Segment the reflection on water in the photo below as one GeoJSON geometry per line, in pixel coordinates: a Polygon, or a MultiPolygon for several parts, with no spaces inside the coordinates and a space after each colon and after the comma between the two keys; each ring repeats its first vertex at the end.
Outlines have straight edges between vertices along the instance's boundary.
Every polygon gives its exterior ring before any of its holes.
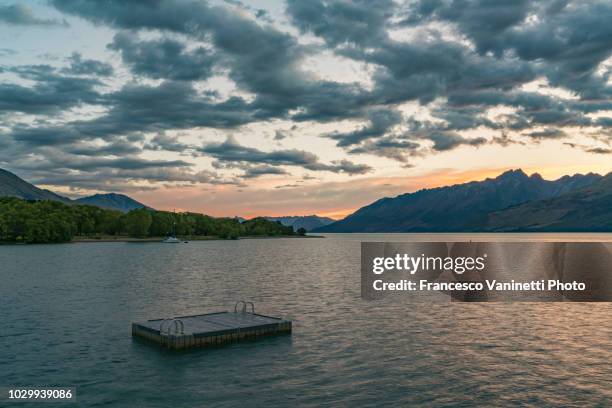
{"type": "MultiPolygon", "coordinates": [[[[445,406],[456,404],[559,406],[609,406],[612,400],[609,381],[612,376],[612,306],[607,303],[449,303],[416,301],[410,298],[367,302],[360,298],[360,240],[377,241],[415,240],[415,234],[383,234],[349,235],[337,234],[324,239],[284,239],[193,242],[187,245],[110,243],[0,247],[0,362],[0,385],[39,385],[76,386],[81,406],[186,406],[317,406],[321,404],[356,406],[408,405],[445,406]],[[260,312],[280,315],[294,319],[294,335],[269,338],[212,349],[179,353],[160,350],[130,339],[130,321],[142,319],[211,311],[233,307],[234,299],[252,299],[260,312]]],[[[611,235],[558,236],[558,241],[610,240],[611,235]]],[[[417,235],[420,240],[461,241],[456,234],[417,235]]],[[[491,241],[500,236],[474,233],[464,239],[491,241]]],[[[510,234],[503,238],[525,240],[526,234],[510,234]]],[[[555,235],[544,234],[546,240],[555,240],[555,235]]]]}

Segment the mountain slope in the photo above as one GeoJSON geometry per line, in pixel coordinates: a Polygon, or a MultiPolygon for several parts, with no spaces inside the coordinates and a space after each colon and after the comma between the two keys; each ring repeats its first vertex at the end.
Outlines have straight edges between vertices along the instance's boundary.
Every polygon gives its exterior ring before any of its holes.
{"type": "Polygon", "coordinates": [[[74,204],[91,205],[109,209],[113,209],[125,212],[135,209],[146,207],[145,205],[125,195],[113,193],[105,194],[98,194],[73,200],[59,195],[48,190],[38,188],[32,184],[27,182],[16,175],[6,170],[0,169],[0,197],[15,197],[27,200],[41,201],[44,200],[59,201],[68,204],[74,204]]]}
{"type": "Polygon", "coordinates": [[[520,231],[529,232],[562,231],[612,231],[612,172],[605,177],[589,186],[548,199],[535,201],[527,203],[490,213],[483,228],[489,231],[520,231]]]}
{"type": "Polygon", "coordinates": [[[46,200],[59,201],[67,203],[71,202],[71,200],[65,197],[63,197],[48,190],[41,189],[25,181],[16,175],[6,170],[0,169],[0,197],[6,196],[11,197],[15,197],[27,200],[46,200]]]}
{"type": "Polygon", "coordinates": [[[327,217],[322,217],[315,215],[309,215],[307,216],[295,216],[273,217],[263,217],[272,221],[278,221],[282,224],[286,226],[292,226],[295,232],[300,228],[304,228],[307,232],[324,226],[336,221],[332,219],[327,217]]]}
{"type": "Polygon", "coordinates": [[[123,212],[127,212],[135,209],[148,208],[147,206],[123,194],[111,193],[106,194],[97,194],[90,196],[80,198],[74,201],[78,204],[98,206],[102,208],[118,210],[123,212]]]}
{"type": "Polygon", "coordinates": [[[488,213],[526,202],[555,197],[592,184],[603,177],[594,174],[566,176],[554,181],[544,180],[538,173],[528,176],[521,170],[510,170],[493,179],[431,189],[426,189],[392,198],[384,198],[358,210],[344,219],[324,227],[318,228],[315,232],[450,232],[479,230],[487,222],[488,213]]]}

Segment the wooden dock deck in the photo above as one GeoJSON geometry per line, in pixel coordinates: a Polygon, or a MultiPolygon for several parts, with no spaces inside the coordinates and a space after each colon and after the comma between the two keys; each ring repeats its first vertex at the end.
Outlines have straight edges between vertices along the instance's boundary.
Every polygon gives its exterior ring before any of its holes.
{"type": "Polygon", "coordinates": [[[247,311],[246,302],[239,302],[243,304],[243,308],[238,311],[238,303],[232,312],[227,311],[207,314],[183,316],[167,319],[157,319],[140,322],[132,323],[132,335],[155,343],[163,347],[176,350],[219,345],[257,337],[276,334],[291,333],[292,327],[292,322],[280,318],[256,314],[252,303],[248,302],[252,307],[251,312],[247,311]]]}

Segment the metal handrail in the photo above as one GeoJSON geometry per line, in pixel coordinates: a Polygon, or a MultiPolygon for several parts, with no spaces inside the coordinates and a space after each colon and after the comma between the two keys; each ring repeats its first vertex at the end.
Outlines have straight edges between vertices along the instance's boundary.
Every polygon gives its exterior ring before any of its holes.
{"type": "Polygon", "coordinates": [[[170,318],[166,318],[165,320],[164,318],[160,324],[160,334],[163,334],[164,330],[164,325],[165,323],[169,323],[169,324],[175,319],[170,318]]]}
{"type": "Polygon", "coordinates": [[[234,308],[234,313],[237,313],[237,309],[239,304],[242,304],[242,312],[244,313],[246,310],[246,302],[242,300],[238,301],[237,301],[234,308]]]}
{"type": "MultiPolygon", "coordinates": [[[[182,320],[178,319],[174,319],[173,321],[175,332],[174,334],[184,334],[184,324],[182,320]],[[180,333],[179,330],[179,324],[180,326],[180,333]]],[[[170,327],[173,327],[171,326],[173,325],[169,326],[169,333],[170,331],[170,327]]]]}
{"type": "Polygon", "coordinates": [[[180,319],[164,319],[160,325],[160,334],[168,336],[172,334],[172,329],[174,329],[174,334],[184,334],[184,324],[182,320],[180,319]],[[169,323],[165,332],[164,333],[163,327],[164,329],[163,324],[167,322],[169,322],[169,323]]]}
{"type": "Polygon", "coordinates": [[[250,305],[251,307],[251,314],[254,314],[255,312],[254,302],[247,302],[243,300],[239,300],[241,301],[237,301],[234,308],[234,313],[237,313],[238,311],[238,305],[242,304],[241,313],[247,313],[247,306],[250,305]]]}

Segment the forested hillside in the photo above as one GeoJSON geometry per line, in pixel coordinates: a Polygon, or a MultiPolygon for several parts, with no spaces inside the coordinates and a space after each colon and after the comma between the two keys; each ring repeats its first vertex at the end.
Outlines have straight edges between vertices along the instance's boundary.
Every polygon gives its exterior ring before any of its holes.
{"type": "Polygon", "coordinates": [[[45,243],[68,242],[76,237],[125,236],[139,238],[162,237],[174,232],[176,235],[192,237],[201,236],[235,239],[241,236],[269,236],[296,235],[292,228],[260,217],[240,223],[236,218],[217,218],[195,213],[175,213],[145,209],[133,210],[127,213],[85,205],[68,205],[55,201],[28,201],[11,197],[0,198],[0,242],[19,243],[45,243]]]}

